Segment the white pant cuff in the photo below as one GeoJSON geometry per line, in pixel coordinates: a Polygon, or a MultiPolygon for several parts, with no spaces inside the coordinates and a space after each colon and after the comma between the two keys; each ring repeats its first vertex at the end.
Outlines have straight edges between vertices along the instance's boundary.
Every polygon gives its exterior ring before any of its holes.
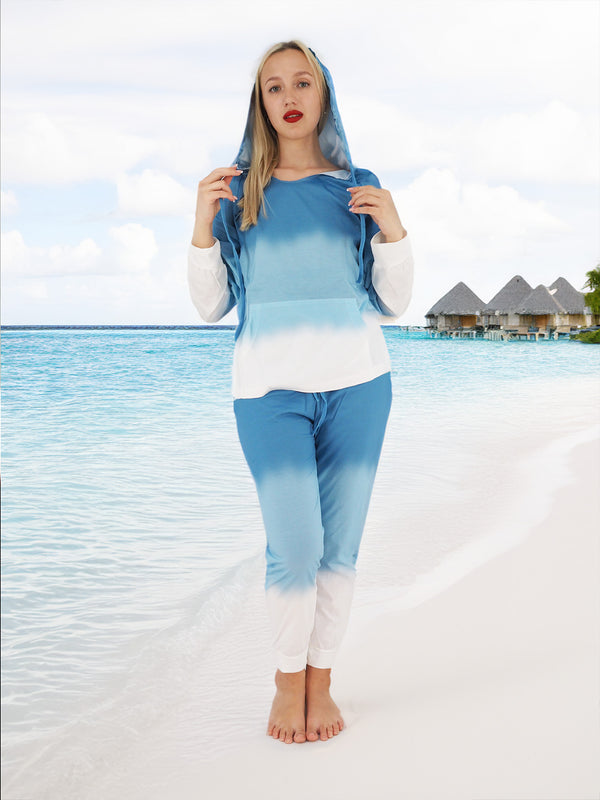
{"type": "Polygon", "coordinates": [[[276,665],[279,670],[284,673],[292,673],[301,671],[305,669],[307,662],[306,650],[297,656],[287,656],[280,653],[276,653],[276,665]]]}
{"type": "Polygon", "coordinates": [[[313,667],[323,669],[327,669],[332,667],[334,662],[337,651],[335,650],[319,650],[315,648],[309,648],[307,658],[307,664],[313,667]]]}

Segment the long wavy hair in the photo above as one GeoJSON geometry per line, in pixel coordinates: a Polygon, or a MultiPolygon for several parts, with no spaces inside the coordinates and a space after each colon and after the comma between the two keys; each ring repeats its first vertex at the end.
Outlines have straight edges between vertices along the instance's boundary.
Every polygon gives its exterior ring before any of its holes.
{"type": "Polygon", "coordinates": [[[270,122],[264,107],[260,83],[263,69],[268,58],[276,53],[291,49],[298,50],[304,54],[313,70],[321,98],[321,116],[316,132],[320,133],[326,121],[329,107],[329,92],[323,72],[317,59],[311,50],[303,43],[297,40],[275,44],[263,56],[258,67],[250,103],[250,113],[252,121],[252,150],[251,163],[244,187],[244,195],[238,204],[242,211],[241,230],[246,230],[257,222],[260,211],[266,216],[264,190],[270,181],[279,160],[279,146],[277,134],[270,122]]]}

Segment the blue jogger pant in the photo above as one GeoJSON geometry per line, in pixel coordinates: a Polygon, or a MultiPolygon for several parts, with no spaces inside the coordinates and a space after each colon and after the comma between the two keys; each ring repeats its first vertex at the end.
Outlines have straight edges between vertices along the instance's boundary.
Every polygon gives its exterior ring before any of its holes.
{"type": "Polygon", "coordinates": [[[290,672],[302,670],[307,663],[322,668],[330,666],[346,627],[351,602],[356,562],[391,403],[391,375],[387,373],[365,383],[324,393],[308,393],[275,389],[262,397],[234,400],[234,408],[241,445],[256,485],[267,538],[265,587],[279,670],[290,672]]]}

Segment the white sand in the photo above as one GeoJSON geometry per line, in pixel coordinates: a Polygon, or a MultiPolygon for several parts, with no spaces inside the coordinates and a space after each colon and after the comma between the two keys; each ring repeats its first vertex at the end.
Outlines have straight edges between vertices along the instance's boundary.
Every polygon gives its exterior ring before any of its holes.
{"type": "Polygon", "coordinates": [[[345,732],[329,741],[289,746],[249,730],[247,744],[208,763],[173,762],[158,758],[145,765],[144,776],[135,768],[117,793],[103,793],[104,797],[190,800],[198,798],[265,798],[415,800],[590,800],[600,797],[600,590],[599,586],[600,454],[598,440],[577,446],[569,455],[570,482],[555,492],[550,512],[523,541],[479,567],[436,596],[411,609],[391,600],[379,605],[378,614],[366,624],[364,618],[352,624],[334,672],[334,695],[348,723],[345,732]]]}

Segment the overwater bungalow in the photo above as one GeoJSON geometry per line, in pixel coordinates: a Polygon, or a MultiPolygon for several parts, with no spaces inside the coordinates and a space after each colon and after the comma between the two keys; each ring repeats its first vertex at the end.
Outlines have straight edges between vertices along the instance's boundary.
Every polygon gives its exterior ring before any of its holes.
{"type": "Polygon", "coordinates": [[[516,275],[502,288],[482,310],[481,321],[482,325],[488,330],[511,328],[517,328],[522,324],[515,310],[519,304],[533,290],[530,285],[521,275],[516,275]]]}
{"type": "Polygon", "coordinates": [[[591,325],[594,321],[590,312],[590,309],[586,307],[584,294],[576,290],[564,277],[560,277],[548,288],[551,294],[565,310],[566,318],[564,316],[560,324],[565,327],[573,327],[591,325]]]}
{"type": "Polygon", "coordinates": [[[459,282],[426,313],[427,326],[430,330],[445,334],[450,334],[454,332],[461,333],[467,329],[474,334],[478,325],[480,325],[480,315],[485,304],[465,283],[459,282]]]}
{"type": "Polygon", "coordinates": [[[556,289],[553,294],[546,286],[540,284],[527,295],[517,306],[515,310],[519,318],[520,323],[514,334],[536,334],[544,338],[564,324],[562,318],[567,312],[554,296],[556,289]]]}
{"type": "Polygon", "coordinates": [[[585,295],[578,291],[565,279],[559,276],[549,288],[540,284],[534,290],[522,276],[516,275],[486,304],[464,283],[460,282],[437,302],[426,315],[428,329],[432,335],[451,336],[481,336],[492,339],[530,338],[534,339],[567,336],[578,328],[598,324],[600,317],[592,314],[585,304],[585,295]]]}

